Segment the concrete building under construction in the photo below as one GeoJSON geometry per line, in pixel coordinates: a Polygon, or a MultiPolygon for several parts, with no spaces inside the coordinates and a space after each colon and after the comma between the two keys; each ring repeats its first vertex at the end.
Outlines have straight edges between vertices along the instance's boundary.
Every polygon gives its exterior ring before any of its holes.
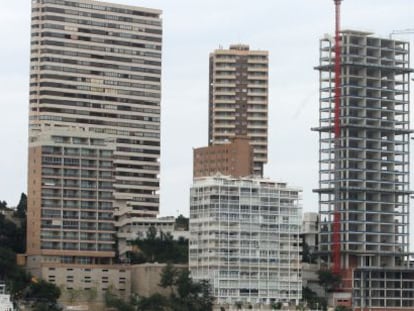
{"type": "Polygon", "coordinates": [[[409,225],[409,143],[410,136],[409,111],[409,86],[411,70],[409,66],[409,43],[404,41],[375,37],[371,33],[347,30],[340,33],[340,78],[335,82],[335,45],[333,37],[327,36],[320,41],[320,63],[317,68],[320,74],[320,113],[319,124],[316,129],[319,133],[319,188],[315,190],[319,195],[320,230],[319,237],[319,250],[322,260],[328,268],[334,264],[330,255],[333,251],[335,231],[334,213],[339,213],[339,264],[343,282],[341,292],[348,292],[354,310],[398,310],[404,308],[412,310],[414,306],[414,294],[412,287],[414,280],[414,270],[408,269],[409,225]],[[335,99],[338,94],[335,89],[339,80],[340,85],[339,119],[340,135],[337,143],[335,136],[335,99]]]}

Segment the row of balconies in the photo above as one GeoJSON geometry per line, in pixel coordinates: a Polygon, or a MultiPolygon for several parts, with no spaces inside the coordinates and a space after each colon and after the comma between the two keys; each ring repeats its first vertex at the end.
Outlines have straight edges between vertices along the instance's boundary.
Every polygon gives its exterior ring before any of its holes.
{"type": "Polygon", "coordinates": [[[67,189],[73,190],[92,189],[111,189],[113,188],[113,184],[112,182],[104,181],[99,182],[86,180],[80,182],[77,180],[73,180],[69,181],[67,179],[65,183],[61,183],[57,180],[54,182],[43,182],[42,185],[42,189],[50,191],[59,191],[62,187],[66,190],[67,189]]]}
{"type": "Polygon", "coordinates": [[[94,244],[86,245],[81,245],[77,243],[69,243],[51,242],[46,242],[46,241],[41,243],[41,249],[60,250],[66,250],[87,251],[114,251],[114,248],[112,244],[102,244],[98,245],[94,244]]]}
{"type": "MultiPolygon", "coordinates": [[[[98,227],[94,221],[94,223],[90,223],[89,225],[84,224],[76,225],[68,225],[70,224],[62,225],[58,225],[50,223],[50,224],[47,223],[43,224],[42,222],[41,228],[44,229],[50,229],[57,230],[55,229],[72,230],[78,230],[80,229],[84,231],[103,232],[115,232],[113,227],[112,225],[107,227],[102,226],[100,223],[98,227]]],[[[109,222],[108,225],[110,224],[109,222]]]]}
{"type": "Polygon", "coordinates": [[[42,235],[41,238],[42,241],[57,242],[61,240],[69,241],[70,242],[77,242],[75,243],[82,242],[105,243],[115,244],[115,240],[112,238],[108,238],[96,237],[92,236],[90,237],[80,238],[76,236],[50,236],[42,235]]]}
{"type": "MultiPolygon", "coordinates": [[[[236,198],[236,201],[239,197],[242,198],[250,199],[250,198],[258,200],[262,197],[267,198],[269,197],[279,199],[296,199],[300,197],[297,191],[290,192],[277,190],[278,189],[270,189],[262,188],[264,189],[252,188],[236,190],[230,190],[222,189],[218,190],[216,187],[211,189],[205,189],[202,193],[203,198],[209,198],[214,195],[228,196],[232,196],[236,198]]],[[[199,198],[202,195],[198,195],[199,198]]],[[[282,203],[283,204],[289,204],[287,203],[282,203]]]]}
{"type": "MultiPolygon", "coordinates": [[[[67,149],[62,153],[62,151],[60,147],[50,147],[53,149],[45,149],[45,147],[43,147],[42,152],[43,155],[51,156],[56,155],[61,157],[63,156],[61,155],[73,158],[74,157],[79,161],[83,160],[97,162],[101,159],[112,159],[114,154],[110,151],[106,152],[107,151],[99,151],[99,153],[98,154],[98,150],[86,151],[83,150],[83,148],[81,152],[79,149],[76,151],[68,151],[67,149]]],[[[66,159],[66,157],[62,158],[66,159]]]]}
{"type": "MultiPolygon", "coordinates": [[[[406,89],[403,88],[403,84],[396,83],[392,83],[388,81],[384,84],[382,80],[371,80],[366,82],[360,78],[356,78],[348,77],[349,81],[345,82],[341,85],[342,97],[343,95],[345,99],[348,96],[357,97],[361,96],[372,97],[377,97],[401,95],[408,95],[409,93],[408,88],[406,89]]],[[[334,91],[334,86],[330,84],[323,84],[320,89],[321,97],[331,97],[334,91]]],[[[381,106],[381,102],[376,101],[376,105],[372,107],[381,106]]],[[[397,98],[401,100],[402,96],[397,98]]]]}
{"type": "MultiPolygon", "coordinates": [[[[408,129],[409,121],[390,121],[379,118],[362,117],[352,116],[341,117],[341,126],[354,125],[364,127],[388,128],[392,128],[393,131],[397,131],[403,129],[408,129]]],[[[333,122],[333,118],[326,118],[321,120],[320,118],[321,126],[332,126],[333,122]]]]}
{"type": "Polygon", "coordinates": [[[62,165],[66,167],[72,167],[91,168],[89,167],[98,168],[110,169],[114,166],[113,165],[112,161],[108,161],[88,160],[75,158],[49,157],[43,157],[42,159],[42,163],[43,165],[52,166],[58,166],[62,165]]]}
{"type": "Polygon", "coordinates": [[[89,171],[91,170],[85,171],[86,170],[79,171],[81,170],[70,172],[72,171],[66,172],[61,173],[63,172],[61,170],[53,169],[45,169],[45,167],[42,171],[42,176],[45,176],[49,178],[55,178],[53,179],[62,178],[69,178],[67,179],[73,178],[77,180],[79,179],[83,180],[84,179],[90,179],[98,181],[101,180],[108,180],[112,181],[113,180],[113,176],[112,172],[105,172],[89,171]]]}
{"type": "MultiPolygon", "coordinates": [[[[397,99],[390,99],[386,97],[371,97],[366,95],[362,96],[349,95],[345,97],[345,101],[347,99],[351,101],[357,101],[363,103],[366,101],[373,102],[380,102],[382,107],[382,105],[388,106],[391,104],[395,105],[396,107],[400,105],[402,106],[399,110],[400,112],[404,112],[408,111],[406,107],[403,107],[408,105],[408,101],[407,100],[397,99]]],[[[331,96],[328,95],[320,97],[320,104],[323,105],[330,105],[332,106],[334,102],[334,99],[333,92],[331,96]]],[[[399,111],[396,108],[395,111],[399,111]]]]}

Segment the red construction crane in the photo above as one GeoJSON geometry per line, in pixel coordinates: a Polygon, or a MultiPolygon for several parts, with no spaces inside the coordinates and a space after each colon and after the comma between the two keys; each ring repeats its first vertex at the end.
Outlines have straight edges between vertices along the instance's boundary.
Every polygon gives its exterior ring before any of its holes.
{"type": "Polygon", "coordinates": [[[340,200],[340,158],[341,136],[340,118],[341,108],[340,110],[341,102],[341,49],[340,26],[340,8],[342,0],[334,0],[335,6],[335,61],[334,68],[335,74],[334,105],[334,137],[335,159],[335,170],[334,201],[335,199],[332,239],[332,272],[335,274],[340,274],[341,270],[341,237],[340,233],[341,229],[341,220],[340,209],[341,205],[340,200]]]}

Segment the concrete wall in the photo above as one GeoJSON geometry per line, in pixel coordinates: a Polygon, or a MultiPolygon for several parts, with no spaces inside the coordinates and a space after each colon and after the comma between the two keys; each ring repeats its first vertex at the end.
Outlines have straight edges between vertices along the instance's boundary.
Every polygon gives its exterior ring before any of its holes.
{"type": "Polygon", "coordinates": [[[105,291],[109,291],[123,299],[128,300],[131,294],[131,274],[129,266],[117,265],[86,265],[44,264],[41,265],[41,275],[42,279],[55,284],[61,289],[62,294],[59,300],[66,305],[69,304],[75,304],[80,302],[95,303],[104,302],[105,291]]]}
{"type": "MultiPolygon", "coordinates": [[[[146,264],[132,265],[131,268],[131,293],[140,296],[145,296],[147,297],[153,294],[158,293],[163,295],[167,295],[170,293],[168,289],[165,289],[159,286],[162,271],[166,264],[150,263],[144,263],[146,264]]],[[[173,267],[180,269],[188,269],[188,266],[184,264],[178,264],[173,267]]]]}

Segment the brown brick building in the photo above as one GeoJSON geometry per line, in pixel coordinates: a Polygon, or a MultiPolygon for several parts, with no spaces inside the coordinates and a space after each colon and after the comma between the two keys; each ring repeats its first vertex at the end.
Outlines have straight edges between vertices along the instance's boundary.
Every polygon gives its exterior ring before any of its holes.
{"type": "Polygon", "coordinates": [[[263,176],[263,167],[267,160],[268,120],[268,51],[250,50],[249,45],[230,45],[229,49],[218,49],[210,54],[209,81],[209,145],[223,144],[236,136],[248,136],[253,150],[253,165],[254,175],[263,176]]]}
{"type": "Polygon", "coordinates": [[[253,159],[252,148],[250,144],[250,139],[246,136],[237,136],[229,142],[223,144],[211,145],[207,147],[196,148],[193,152],[193,177],[211,176],[219,173],[236,177],[248,176],[253,174],[253,159]]]}

